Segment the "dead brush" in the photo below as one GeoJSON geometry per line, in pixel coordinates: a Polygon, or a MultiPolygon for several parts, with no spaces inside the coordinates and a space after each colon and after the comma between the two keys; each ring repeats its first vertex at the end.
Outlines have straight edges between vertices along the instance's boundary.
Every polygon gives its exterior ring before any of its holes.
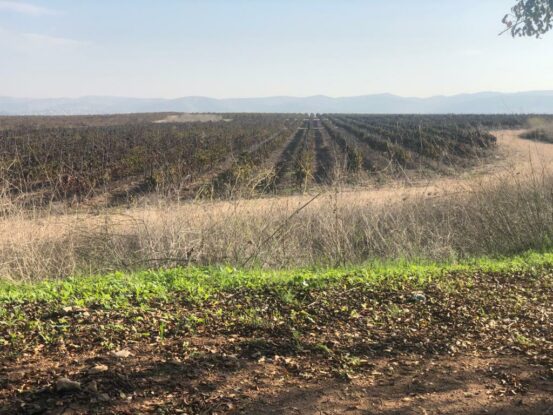
{"type": "Polygon", "coordinates": [[[505,255],[531,249],[540,250],[553,248],[553,174],[537,169],[527,176],[513,174],[503,176],[501,180],[472,181],[467,188],[430,196],[424,191],[399,197],[392,192],[383,199],[376,197],[376,193],[346,191],[337,186],[324,193],[304,209],[298,210],[308,199],[304,196],[226,201],[175,202],[160,197],[128,208],[98,210],[59,208],[27,210],[10,206],[0,221],[0,276],[15,280],[31,280],[45,278],[57,278],[82,273],[97,273],[115,270],[132,270],[193,264],[202,265],[228,264],[236,266],[265,267],[331,266],[361,263],[370,259],[426,258],[438,260],[453,260],[463,257],[487,255],[505,255]]]}

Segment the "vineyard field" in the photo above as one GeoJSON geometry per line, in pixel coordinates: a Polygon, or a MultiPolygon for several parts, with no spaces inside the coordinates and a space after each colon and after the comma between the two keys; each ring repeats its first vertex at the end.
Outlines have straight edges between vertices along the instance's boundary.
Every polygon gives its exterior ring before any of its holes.
{"type": "Polygon", "coordinates": [[[397,178],[453,174],[476,164],[495,152],[495,139],[490,130],[501,128],[520,128],[526,117],[510,115],[376,115],[344,114],[227,114],[223,117],[206,115],[185,117],[175,113],[94,116],[26,117],[0,117],[0,193],[21,204],[43,204],[55,201],[84,202],[102,197],[110,204],[128,201],[142,194],[158,192],[178,198],[210,197],[215,198],[249,197],[270,194],[289,194],[335,184],[379,183],[397,178]]]}

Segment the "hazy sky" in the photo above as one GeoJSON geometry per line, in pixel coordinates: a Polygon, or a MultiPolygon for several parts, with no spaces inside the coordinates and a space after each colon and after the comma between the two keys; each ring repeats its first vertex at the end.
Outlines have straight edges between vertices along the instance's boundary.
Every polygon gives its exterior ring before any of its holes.
{"type": "Polygon", "coordinates": [[[156,0],[52,0],[0,1],[0,96],[45,97],[104,95],[143,97],[175,97],[193,95],[228,97],[283,95],[305,96],[319,94],[334,96],[358,95],[387,92],[407,96],[424,96],[483,91],[553,90],[553,32],[542,39],[512,39],[509,35],[497,36],[503,28],[500,20],[516,0],[156,0]]]}

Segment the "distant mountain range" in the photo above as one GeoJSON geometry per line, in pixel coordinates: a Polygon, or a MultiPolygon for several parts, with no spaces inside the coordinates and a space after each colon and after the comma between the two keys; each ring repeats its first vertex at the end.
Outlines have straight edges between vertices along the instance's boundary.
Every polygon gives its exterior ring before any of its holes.
{"type": "Polygon", "coordinates": [[[156,99],[98,96],[91,96],[76,98],[59,98],[43,99],[0,97],[0,115],[62,115],[161,112],[301,112],[324,113],[504,113],[553,113],[553,91],[530,91],[532,92],[506,93],[487,92],[449,96],[437,96],[425,98],[402,97],[390,94],[382,94],[335,98],[321,95],[306,97],[292,97],[280,96],[260,98],[243,98],[219,99],[192,96],[173,99],[156,99]]]}

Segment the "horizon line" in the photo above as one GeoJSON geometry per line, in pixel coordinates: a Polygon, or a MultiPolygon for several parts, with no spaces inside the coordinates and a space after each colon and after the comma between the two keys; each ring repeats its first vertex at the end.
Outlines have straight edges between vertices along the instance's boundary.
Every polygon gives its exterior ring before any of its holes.
{"type": "Polygon", "coordinates": [[[125,99],[148,100],[156,100],[171,101],[188,98],[197,98],[210,99],[219,101],[228,100],[255,99],[285,98],[298,99],[317,98],[315,97],[334,99],[355,98],[375,96],[389,96],[406,99],[416,99],[449,98],[467,95],[492,94],[513,95],[527,93],[553,93],[553,89],[547,89],[541,90],[537,90],[523,90],[507,92],[499,91],[487,90],[475,92],[466,92],[451,94],[440,94],[424,96],[416,96],[402,95],[386,92],[361,94],[359,95],[346,95],[334,96],[322,94],[306,95],[302,96],[294,95],[277,95],[249,96],[214,97],[206,95],[183,95],[172,98],[160,97],[145,97],[121,95],[90,95],[68,96],[46,97],[13,96],[7,95],[0,95],[0,99],[37,100],[73,100],[89,98],[106,98],[125,99]]]}

